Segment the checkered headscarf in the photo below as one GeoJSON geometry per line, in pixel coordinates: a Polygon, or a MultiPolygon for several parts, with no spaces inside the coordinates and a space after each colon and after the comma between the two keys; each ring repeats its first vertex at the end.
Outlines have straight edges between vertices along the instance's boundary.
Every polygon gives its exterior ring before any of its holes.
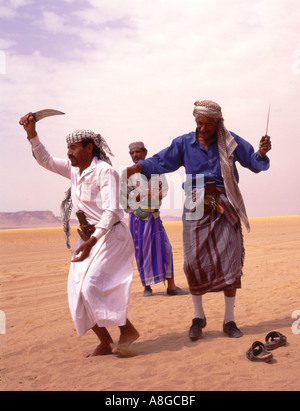
{"type": "Polygon", "coordinates": [[[100,159],[107,162],[111,165],[111,162],[106,153],[112,156],[114,156],[109,147],[105,139],[99,134],[97,134],[90,130],[75,130],[74,132],[69,134],[66,136],[66,140],[67,144],[81,142],[86,139],[92,139],[94,143],[100,150],[100,159]]]}
{"type": "MultiPolygon", "coordinates": [[[[112,165],[110,160],[107,154],[114,156],[111,151],[105,140],[101,135],[89,130],[77,130],[72,133],[68,134],[66,137],[67,144],[69,144],[81,142],[86,139],[92,139],[95,145],[99,148],[100,152],[100,160],[104,161],[111,165],[112,165]]],[[[72,252],[69,240],[70,236],[70,218],[72,210],[71,188],[69,188],[66,193],[65,198],[62,203],[60,209],[64,232],[65,234],[66,244],[69,250],[72,252]]]]}

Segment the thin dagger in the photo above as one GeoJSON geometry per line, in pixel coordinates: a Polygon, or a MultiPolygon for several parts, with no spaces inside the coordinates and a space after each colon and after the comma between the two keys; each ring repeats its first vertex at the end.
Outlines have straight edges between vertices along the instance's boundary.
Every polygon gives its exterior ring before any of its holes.
{"type": "Polygon", "coordinates": [[[269,107],[267,121],[266,132],[265,137],[268,137],[268,130],[269,122],[270,114],[270,110],[271,104],[269,104],[269,107]]]}

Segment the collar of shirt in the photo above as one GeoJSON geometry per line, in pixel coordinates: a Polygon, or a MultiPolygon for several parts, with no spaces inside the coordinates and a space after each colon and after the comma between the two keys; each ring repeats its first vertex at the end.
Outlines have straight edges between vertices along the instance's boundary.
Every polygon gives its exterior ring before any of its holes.
{"type": "Polygon", "coordinates": [[[78,182],[88,174],[94,171],[97,166],[98,161],[97,157],[94,157],[89,167],[88,167],[84,170],[83,171],[81,175],[80,174],[79,168],[76,168],[76,172],[78,180],[77,180],[78,182]]]}
{"type": "MultiPolygon", "coordinates": [[[[195,144],[199,144],[202,150],[203,148],[206,151],[203,146],[197,139],[197,129],[193,134],[192,132],[191,145],[195,144]]],[[[210,144],[216,144],[217,142],[217,134],[216,132],[213,138],[213,139],[210,144]]]]}

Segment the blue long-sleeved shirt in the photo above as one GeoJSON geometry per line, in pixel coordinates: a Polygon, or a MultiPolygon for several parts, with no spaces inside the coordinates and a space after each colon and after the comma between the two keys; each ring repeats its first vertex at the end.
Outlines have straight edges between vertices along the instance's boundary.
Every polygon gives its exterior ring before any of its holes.
{"type": "MultiPolygon", "coordinates": [[[[197,140],[195,131],[176,138],[172,141],[171,145],[148,159],[139,161],[143,167],[143,174],[149,177],[153,174],[160,174],[174,172],[182,166],[184,166],[187,174],[194,176],[201,174],[204,175],[204,182],[211,181],[215,181],[218,186],[224,187],[220,164],[217,140],[216,135],[207,150],[197,140]]],[[[253,172],[257,173],[268,169],[270,165],[270,161],[268,157],[261,158],[257,152],[255,152],[252,145],[231,131],[231,133],[238,145],[234,152],[234,171],[238,183],[239,175],[235,163],[238,161],[242,166],[247,168],[253,172]]]]}

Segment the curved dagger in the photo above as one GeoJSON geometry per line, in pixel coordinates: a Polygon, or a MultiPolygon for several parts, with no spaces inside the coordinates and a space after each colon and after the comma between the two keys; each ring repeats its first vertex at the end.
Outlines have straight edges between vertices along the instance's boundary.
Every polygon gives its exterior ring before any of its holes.
{"type": "Polygon", "coordinates": [[[31,113],[33,117],[36,122],[44,118],[51,116],[59,115],[63,115],[66,114],[62,112],[57,110],[49,109],[43,109],[45,110],[41,110],[34,113],[31,113]]]}
{"type": "Polygon", "coordinates": [[[45,110],[41,110],[34,113],[31,112],[23,117],[21,119],[19,122],[20,125],[23,125],[28,119],[31,115],[34,118],[35,122],[47,117],[57,115],[62,115],[66,114],[62,112],[57,110],[49,109],[43,109],[45,110]]]}

